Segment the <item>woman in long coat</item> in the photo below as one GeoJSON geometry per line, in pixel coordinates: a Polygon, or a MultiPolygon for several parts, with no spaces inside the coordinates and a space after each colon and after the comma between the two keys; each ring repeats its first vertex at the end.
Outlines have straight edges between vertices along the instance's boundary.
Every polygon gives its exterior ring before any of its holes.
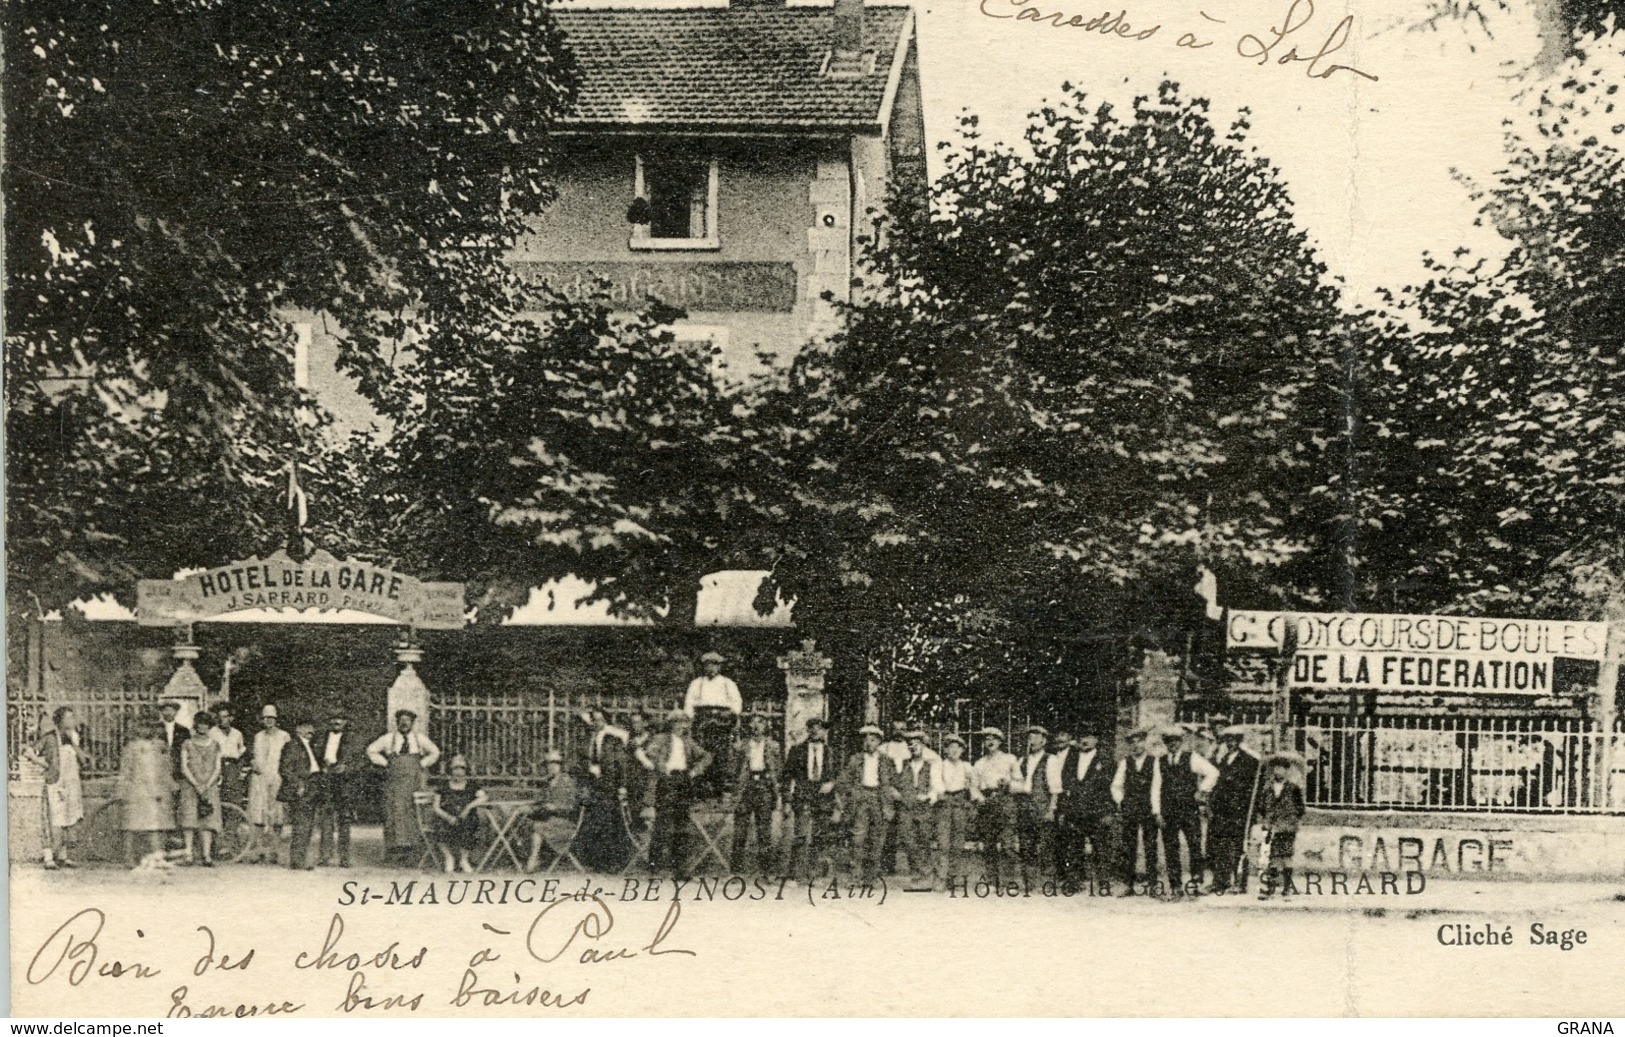
{"type": "Polygon", "coordinates": [[[421,843],[414,795],[427,789],[426,772],[440,759],[441,751],[427,736],[415,730],[416,713],[403,709],[396,712],[396,730],[385,733],[367,747],[368,758],[375,764],[385,768],[384,795],[384,835],[387,855],[400,863],[413,863],[421,843]]]}
{"type": "Polygon", "coordinates": [[[172,758],[162,739],[162,727],[155,718],[145,717],[136,726],[135,737],[124,746],[121,756],[118,797],[122,805],[122,828],[125,834],[125,855],[128,863],[138,867],[141,859],[162,846],[162,834],[174,827],[172,758]],[[138,842],[145,846],[140,853],[135,853],[138,842]]]}

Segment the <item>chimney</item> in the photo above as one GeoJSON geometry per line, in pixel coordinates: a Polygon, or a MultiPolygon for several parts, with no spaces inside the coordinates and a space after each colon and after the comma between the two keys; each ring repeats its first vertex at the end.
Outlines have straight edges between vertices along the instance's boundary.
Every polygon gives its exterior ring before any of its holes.
{"type": "Polygon", "coordinates": [[[833,33],[832,48],[835,54],[843,57],[861,55],[864,49],[864,0],[833,0],[833,33]]]}

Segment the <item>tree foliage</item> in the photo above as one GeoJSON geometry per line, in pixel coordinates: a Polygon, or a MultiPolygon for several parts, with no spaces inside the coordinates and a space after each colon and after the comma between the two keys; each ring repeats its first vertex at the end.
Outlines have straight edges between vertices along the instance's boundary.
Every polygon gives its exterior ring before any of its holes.
{"type": "Polygon", "coordinates": [[[1621,591],[1625,563],[1625,253],[1625,53],[1602,44],[1579,54],[1542,87],[1528,114],[1508,124],[1505,167],[1492,182],[1474,188],[1482,219],[1509,240],[1504,259],[1463,253],[1434,263],[1430,281],[1394,296],[1386,324],[1370,358],[1376,372],[1368,417],[1381,448],[1365,498],[1368,510],[1389,525],[1368,551],[1374,565],[1405,583],[1409,596],[1424,603],[1494,609],[1596,610],[1602,600],[1621,591]]]}
{"type": "Polygon", "coordinates": [[[799,430],[800,514],[784,535],[775,584],[796,596],[803,611],[859,615],[872,623],[898,612],[915,626],[945,601],[995,610],[1009,623],[1057,636],[1164,624],[1191,604],[1196,558],[1239,571],[1263,571],[1260,592],[1293,565],[1295,594],[1328,594],[1336,575],[1315,571],[1315,544],[1338,540],[1339,504],[1313,492],[1341,460],[1344,321],[1335,289],[1292,216],[1292,201],[1273,167],[1248,147],[1245,115],[1225,129],[1213,124],[1205,105],[1167,84],[1123,115],[1076,92],[1036,114],[1021,148],[985,144],[968,118],[962,145],[948,154],[933,213],[898,213],[885,227],[845,334],[801,356],[786,390],[763,408],[782,426],[799,430]]]}
{"type": "Polygon", "coordinates": [[[207,0],[16,0],[5,13],[8,517],[8,570],[15,596],[35,594],[48,609],[95,590],[128,594],[133,577],[276,546],[279,474],[292,456],[326,469],[329,446],[312,433],[290,376],[291,314],[319,314],[341,333],[341,363],[386,409],[402,407],[389,360],[406,340],[445,347],[503,301],[485,286],[526,217],[547,202],[548,130],[573,90],[573,69],[540,0],[404,4],[386,0],[296,0],[246,5],[207,0]]]}
{"type": "Polygon", "coordinates": [[[615,313],[605,294],[578,303],[545,293],[541,298],[515,301],[513,316],[456,350],[422,350],[398,375],[412,403],[396,412],[396,432],[370,454],[367,502],[357,527],[363,539],[387,544],[414,570],[472,583],[483,620],[497,620],[547,580],[571,573],[592,583],[594,596],[621,614],[691,621],[701,577],[720,568],[751,567],[763,557],[764,515],[780,483],[774,469],[782,461],[750,405],[752,386],[717,379],[709,346],[676,340],[670,326],[680,312],[651,300],[644,313],[615,313]]]}

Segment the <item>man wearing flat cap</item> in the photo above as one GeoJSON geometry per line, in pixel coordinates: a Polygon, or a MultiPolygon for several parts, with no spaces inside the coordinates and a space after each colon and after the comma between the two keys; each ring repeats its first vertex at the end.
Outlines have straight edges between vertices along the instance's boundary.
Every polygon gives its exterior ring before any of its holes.
{"type": "Polygon", "coordinates": [[[735,798],[732,854],[729,864],[736,873],[748,873],[746,853],[749,835],[754,832],[757,867],[772,860],[772,817],[778,805],[780,783],[781,747],[768,733],[769,719],[765,713],[754,710],[749,717],[749,735],[733,749],[738,766],[733,789],[735,798]]]}
{"type": "Polygon", "coordinates": [[[783,771],[783,798],[794,814],[790,869],[793,876],[811,881],[829,844],[832,830],[831,817],[836,807],[836,780],[840,772],[839,763],[827,743],[827,721],[815,716],[807,721],[807,739],[790,748],[783,771]]]}
{"type": "Polygon", "coordinates": [[[909,753],[896,776],[898,840],[910,877],[916,879],[932,876],[931,845],[935,830],[934,810],[939,794],[938,765],[926,756],[926,733],[917,727],[905,732],[909,753]]]}
{"type": "Polygon", "coordinates": [[[1212,892],[1225,893],[1238,881],[1246,843],[1248,818],[1260,776],[1260,761],[1244,744],[1247,728],[1237,725],[1228,725],[1218,730],[1220,745],[1213,762],[1220,773],[1209,798],[1209,849],[1213,870],[1212,892]]]}
{"type": "Polygon", "coordinates": [[[858,729],[863,741],[861,750],[849,757],[841,772],[838,788],[837,820],[844,818],[851,824],[853,854],[861,868],[863,880],[872,882],[878,878],[886,824],[894,814],[896,770],[880,748],[883,733],[877,725],[868,724],[858,729]]]}
{"type": "Polygon", "coordinates": [[[687,879],[690,862],[691,811],[697,782],[701,780],[712,763],[712,755],[690,735],[690,717],[686,711],[676,709],[668,716],[668,730],[654,735],[635,754],[636,761],[652,776],[653,805],[655,814],[649,852],[651,870],[670,870],[678,879],[687,879]]]}
{"type": "Polygon", "coordinates": [[[1121,877],[1125,887],[1122,895],[1131,895],[1136,877],[1137,857],[1143,845],[1146,873],[1150,880],[1157,878],[1158,866],[1159,829],[1162,821],[1162,775],[1158,759],[1147,751],[1150,728],[1143,726],[1132,730],[1127,737],[1128,753],[1118,764],[1112,785],[1112,795],[1118,806],[1122,828],[1121,877]]]}
{"type": "Polygon", "coordinates": [[[372,763],[384,769],[384,833],[386,852],[392,861],[403,864],[413,864],[421,847],[414,794],[427,789],[427,771],[440,759],[441,751],[426,735],[416,729],[417,716],[412,710],[402,709],[395,713],[395,730],[386,732],[367,746],[367,755],[372,763]]]}
{"type": "Polygon", "coordinates": [[[1026,729],[1026,751],[1018,760],[1010,788],[1023,880],[1029,884],[1040,882],[1041,859],[1040,852],[1041,836],[1050,813],[1051,799],[1047,784],[1048,762],[1047,746],[1049,735],[1045,727],[1034,724],[1026,729]]]}
{"type": "Polygon", "coordinates": [[[321,767],[314,739],[315,723],[308,717],[300,717],[295,723],[295,735],[283,747],[279,762],[281,782],[278,797],[286,806],[290,830],[289,868],[295,870],[310,870],[316,866],[308,860],[310,841],[319,804],[322,797],[321,767]]]}
{"type": "Polygon", "coordinates": [[[1097,881],[1105,880],[1112,822],[1116,807],[1111,791],[1113,770],[1100,746],[1095,727],[1091,723],[1079,726],[1077,743],[1067,751],[1061,765],[1059,789],[1052,788],[1057,821],[1057,867],[1063,879],[1081,885],[1085,878],[1097,881]]]}
{"type": "Polygon", "coordinates": [[[318,865],[331,865],[336,841],[339,867],[351,867],[351,832],[359,791],[359,783],[366,768],[366,750],[360,739],[350,730],[348,717],[340,710],[332,710],[328,718],[328,731],[320,738],[321,794],[317,802],[316,821],[318,836],[318,865]]]}
{"type": "Polygon", "coordinates": [[[1163,729],[1162,736],[1167,753],[1161,765],[1162,775],[1161,803],[1163,820],[1161,832],[1163,854],[1167,866],[1170,895],[1177,897],[1184,895],[1180,840],[1182,836],[1189,856],[1191,877],[1200,884],[1205,868],[1201,839],[1201,805],[1206,802],[1219,778],[1219,770],[1199,753],[1182,747],[1187,731],[1178,725],[1163,729]]]}
{"type": "Polygon", "coordinates": [[[943,740],[943,758],[937,769],[937,788],[936,827],[941,872],[950,890],[960,877],[965,875],[964,849],[970,832],[975,810],[982,800],[975,773],[970,763],[964,757],[965,741],[958,733],[950,733],[943,740]]]}
{"type": "Polygon", "coordinates": [[[1004,733],[997,728],[987,727],[978,732],[982,739],[984,752],[973,767],[977,785],[983,798],[977,817],[978,836],[982,845],[985,877],[993,883],[1015,880],[1017,854],[1016,805],[1011,796],[1012,785],[1019,780],[1018,763],[1015,757],[1003,750],[1004,733]]]}
{"type": "Polygon", "coordinates": [[[700,658],[702,673],[689,683],[685,696],[683,709],[693,721],[693,737],[707,750],[714,762],[713,774],[701,780],[701,787],[695,791],[701,796],[724,794],[727,790],[725,783],[731,775],[730,752],[737,735],[738,721],[743,709],[742,697],[736,682],[720,673],[725,657],[717,651],[706,651],[700,658]]]}

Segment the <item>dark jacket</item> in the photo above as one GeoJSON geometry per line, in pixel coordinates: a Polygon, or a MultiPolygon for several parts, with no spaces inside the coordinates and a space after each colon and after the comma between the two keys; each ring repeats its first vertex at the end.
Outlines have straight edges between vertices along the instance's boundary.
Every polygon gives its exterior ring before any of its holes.
{"type": "MultiPolygon", "coordinates": [[[[314,779],[310,767],[310,759],[301,740],[295,733],[283,747],[279,759],[279,772],[282,782],[276,799],[287,804],[306,803],[318,798],[321,783],[314,779]]],[[[313,735],[310,747],[319,764],[322,750],[313,735]]]]}
{"type": "Polygon", "coordinates": [[[1223,829],[1239,829],[1245,826],[1249,807],[1260,769],[1260,760],[1245,751],[1238,751],[1232,759],[1223,763],[1213,760],[1221,775],[1208,799],[1214,825],[1223,829]]]}
{"type": "Polygon", "coordinates": [[[1077,774],[1079,758],[1083,752],[1076,744],[1066,750],[1061,772],[1062,786],[1059,792],[1058,812],[1068,816],[1098,816],[1115,813],[1116,805],[1110,793],[1116,762],[1101,748],[1097,747],[1093,760],[1081,779],[1077,774]]]}
{"type": "Polygon", "coordinates": [[[902,768],[892,777],[901,807],[912,810],[925,809],[929,803],[921,801],[920,796],[929,797],[932,793],[935,780],[937,776],[937,763],[930,759],[922,757],[921,765],[916,775],[912,759],[904,761],[902,768]]]}
{"type": "MultiPolygon", "coordinates": [[[[178,780],[182,779],[181,764],[181,756],[182,748],[187,740],[191,737],[191,728],[178,722],[174,724],[173,741],[168,747],[172,762],[172,777],[178,780]]],[[[165,736],[160,728],[160,740],[165,736]]]]}
{"type": "MultiPolygon", "coordinates": [[[[860,750],[848,756],[844,762],[837,779],[837,792],[844,801],[864,790],[863,775],[865,753],[860,750]]],[[[896,784],[898,773],[890,758],[882,751],[877,750],[878,762],[877,773],[879,785],[878,790],[883,800],[890,803],[897,794],[896,784]]]]}
{"type": "Polygon", "coordinates": [[[605,728],[604,736],[599,740],[595,759],[593,744],[598,732],[591,731],[582,745],[580,759],[576,768],[578,784],[588,786],[594,790],[591,794],[594,799],[604,798],[604,789],[612,799],[619,789],[626,786],[628,766],[639,766],[633,761],[625,738],[615,728],[605,728]],[[594,776],[591,769],[596,764],[600,773],[594,776]]]}
{"type": "MultiPolygon", "coordinates": [[[[337,755],[337,763],[330,766],[324,757],[330,730],[317,732],[312,738],[312,748],[322,769],[327,789],[337,805],[347,807],[354,806],[360,794],[360,786],[370,771],[370,763],[365,750],[371,740],[358,735],[354,730],[348,729],[341,734],[337,755]]],[[[297,735],[293,735],[293,742],[298,742],[297,735]]]]}
{"type": "Polygon", "coordinates": [[[1276,795],[1271,781],[1267,779],[1260,786],[1255,817],[1256,823],[1264,825],[1271,834],[1297,832],[1306,809],[1301,788],[1290,780],[1283,783],[1280,793],[1276,795]]]}
{"type": "Polygon", "coordinates": [[[824,742],[821,778],[817,784],[809,784],[807,778],[809,763],[809,741],[803,741],[791,747],[787,753],[783,771],[783,794],[787,800],[805,800],[823,795],[822,789],[825,784],[834,782],[840,777],[840,760],[829,743],[824,742]]]}
{"type": "MultiPolygon", "coordinates": [[[[766,779],[774,790],[778,789],[781,779],[781,770],[782,748],[776,740],[767,737],[763,753],[766,779]]],[[[750,779],[749,738],[734,743],[733,751],[738,762],[738,769],[734,777],[737,789],[742,790],[750,779]]]]}

